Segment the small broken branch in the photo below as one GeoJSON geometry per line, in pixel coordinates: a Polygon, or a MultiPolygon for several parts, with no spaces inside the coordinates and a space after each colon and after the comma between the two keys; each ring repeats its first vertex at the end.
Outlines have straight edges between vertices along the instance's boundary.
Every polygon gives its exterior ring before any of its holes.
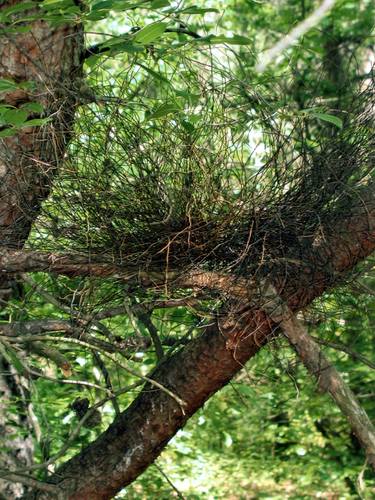
{"type": "Polygon", "coordinates": [[[368,461],[375,473],[375,429],[367,414],[358,402],[355,396],[336,369],[329,361],[303,325],[278,295],[272,285],[264,285],[262,296],[264,300],[263,308],[268,314],[272,320],[280,325],[284,334],[301,359],[307,369],[316,379],[321,390],[329,393],[342,412],[347,418],[352,429],[359,441],[366,454],[368,461]]]}

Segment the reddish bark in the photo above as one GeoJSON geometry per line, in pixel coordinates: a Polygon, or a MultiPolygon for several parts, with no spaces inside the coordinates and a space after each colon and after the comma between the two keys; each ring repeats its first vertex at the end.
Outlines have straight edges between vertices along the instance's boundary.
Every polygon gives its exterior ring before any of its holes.
{"type": "MultiPolygon", "coordinates": [[[[30,23],[30,29],[23,33],[7,30],[7,24],[1,25],[0,58],[0,78],[13,81],[19,84],[30,82],[34,88],[12,90],[0,93],[0,105],[9,105],[17,109],[26,104],[36,102],[44,106],[44,116],[53,115],[51,122],[43,128],[36,126],[19,129],[16,135],[0,139],[0,245],[12,248],[21,248],[29,234],[31,226],[38,214],[41,202],[48,195],[54,173],[63,157],[65,145],[69,137],[68,132],[72,124],[76,99],[75,85],[81,74],[80,55],[83,49],[83,38],[81,26],[77,25],[52,27],[41,19],[30,23]]],[[[7,400],[12,397],[16,397],[20,405],[17,426],[31,429],[29,414],[31,410],[27,401],[27,381],[20,382],[4,360],[0,359],[0,366],[7,366],[6,375],[2,374],[0,382],[1,389],[0,422],[2,436],[6,437],[2,444],[3,450],[0,454],[0,467],[14,469],[21,464],[30,465],[32,458],[32,448],[31,435],[20,442],[12,436],[13,430],[5,416],[7,400]]],[[[20,484],[10,484],[0,480],[0,496],[17,499],[24,489],[20,484]]],[[[12,279],[0,273],[0,306],[3,306],[12,294],[12,279]]],[[[0,12],[7,8],[22,2],[22,0],[8,0],[1,3],[0,12]]],[[[34,113],[28,118],[33,119],[40,117],[39,113],[34,113]]]]}
{"type": "MultiPolygon", "coordinates": [[[[153,375],[154,379],[171,390],[187,403],[184,414],[174,400],[161,391],[146,387],[136,399],[98,439],[62,466],[50,480],[61,488],[66,498],[77,500],[100,500],[112,498],[115,493],[131,482],[154,461],[168,442],[194,412],[198,410],[210,396],[229,381],[272,335],[274,325],[264,312],[252,309],[246,311],[242,313],[230,315],[207,328],[200,338],[195,340],[160,366],[153,375]]],[[[312,254],[312,260],[329,254],[329,270],[336,276],[348,270],[375,249],[375,210],[372,185],[368,189],[368,207],[352,211],[352,216],[335,227],[339,233],[335,239],[333,231],[327,231],[326,237],[312,254]]],[[[305,268],[300,268],[300,274],[296,273],[277,291],[293,310],[304,307],[333,283],[318,271],[306,281],[305,268]],[[311,285],[306,289],[307,281],[311,285]]],[[[50,498],[45,492],[37,498],[50,498]]]]}
{"type": "MultiPolygon", "coordinates": [[[[1,93],[1,104],[9,104],[18,109],[23,105],[34,101],[44,106],[44,116],[53,115],[51,123],[42,128],[36,126],[23,128],[14,136],[3,138],[0,153],[0,240],[2,245],[17,248],[22,247],[29,233],[31,225],[37,216],[41,201],[48,195],[54,173],[63,156],[74,114],[77,90],[77,79],[81,77],[82,65],[80,60],[83,47],[83,33],[80,25],[63,25],[53,28],[43,20],[37,20],[30,24],[30,29],[25,33],[7,33],[6,28],[1,37],[0,52],[0,78],[11,80],[19,84],[27,82],[33,84],[33,89],[18,89],[1,93]]],[[[1,9],[5,9],[11,5],[23,2],[12,0],[3,3],[1,9]]]]}

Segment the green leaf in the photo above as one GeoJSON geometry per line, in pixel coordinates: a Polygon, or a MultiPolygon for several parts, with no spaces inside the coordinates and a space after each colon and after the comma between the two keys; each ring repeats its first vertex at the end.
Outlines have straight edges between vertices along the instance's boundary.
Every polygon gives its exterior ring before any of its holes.
{"type": "Polygon", "coordinates": [[[92,21],[97,21],[103,19],[105,19],[110,11],[122,12],[131,9],[144,6],[144,2],[133,3],[128,1],[126,3],[122,0],[105,0],[94,3],[91,7],[91,11],[84,15],[85,19],[92,21]]]}
{"type": "Polygon", "coordinates": [[[138,7],[144,6],[144,2],[132,3],[134,2],[119,0],[105,0],[94,3],[91,8],[91,12],[95,14],[99,11],[103,11],[107,12],[111,10],[116,11],[125,11],[129,9],[134,9],[138,7]]]}
{"type": "Polygon", "coordinates": [[[18,88],[18,86],[14,81],[6,79],[0,79],[0,92],[14,90],[18,88]]]}
{"type": "Polygon", "coordinates": [[[342,119],[334,115],[329,114],[325,113],[312,113],[311,115],[320,120],[331,123],[340,129],[344,128],[343,127],[343,123],[342,119]]]}
{"type": "Polygon", "coordinates": [[[138,43],[144,44],[148,44],[154,41],[160,37],[165,31],[169,23],[163,22],[158,22],[147,26],[136,32],[133,39],[138,43]]]}
{"type": "Polygon", "coordinates": [[[179,13],[188,14],[203,14],[211,12],[219,13],[219,10],[215,8],[201,8],[196,6],[193,6],[186,8],[179,11],[179,13]]]}
{"type": "Polygon", "coordinates": [[[99,55],[93,55],[85,59],[85,64],[90,68],[94,67],[97,62],[99,61],[101,56],[99,55]]]}
{"type": "Polygon", "coordinates": [[[172,113],[177,113],[181,111],[181,107],[176,103],[165,103],[158,107],[152,112],[150,114],[147,118],[149,120],[162,118],[172,113]]]}
{"type": "Polygon", "coordinates": [[[37,119],[33,119],[23,122],[22,127],[36,126],[40,126],[45,124],[49,122],[50,120],[50,118],[41,118],[37,119]]]}
{"type": "Polygon", "coordinates": [[[193,133],[195,129],[194,125],[190,122],[186,120],[182,120],[181,123],[182,125],[188,133],[193,133]]]}
{"type": "Polygon", "coordinates": [[[197,42],[198,41],[202,40],[207,41],[212,44],[217,44],[215,43],[221,44],[223,43],[233,45],[250,45],[253,43],[252,40],[246,37],[238,35],[234,35],[231,37],[227,37],[223,35],[211,35],[207,37],[205,37],[202,39],[197,39],[197,42]]]}
{"type": "Polygon", "coordinates": [[[9,105],[0,105],[0,116],[1,116],[7,111],[10,109],[14,108],[13,107],[9,105]]]}
{"type": "Polygon", "coordinates": [[[152,76],[156,79],[172,87],[171,81],[159,73],[152,69],[138,62],[137,61],[137,65],[142,68],[152,76]]]}
{"type": "MultiPolygon", "coordinates": [[[[106,55],[111,54],[117,54],[121,52],[134,53],[139,52],[143,52],[144,48],[137,45],[128,40],[126,41],[122,41],[114,43],[111,44],[109,52],[106,52],[106,55]]],[[[102,45],[105,47],[108,45],[102,45]]]]}
{"type": "Polygon", "coordinates": [[[15,135],[17,133],[17,129],[13,128],[7,128],[0,131],[0,138],[9,137],[15,135]]]}
{"type": "Polygon", "coordinates": [[[91,10],[93,12],[100,10],[111,10],[112,6],[113,8],[114,2],[111,0],[106,0],[104,1],[100,1],[92,5],[91,10]]]}
{"type": "Polygon", "coordinates": [[[43,3],[43,8],[47,7],[49,8],[56,9],[60,12],[61,12],[65,11],[75,5],[73,0],[44,0],[43,3]]]}
{"type": "Polygon", "coordinates": [[[9,364],[13,365],[13,366],[19,374],[24,374],[25,370],[22,362],[18,356],[15,350],[9,346],[8,345],[4,346],[0,343],[0,352],[5,358],[7,360],[9,364]]]}
{"type": "Polygon", "coordinates": [[[15,13],[35,8],[38,5],[34,2],[22,2],[2,10],[1,14],[7,16],[8,16],[15,13]]]}
{"type": "Polygon", "coordinates": [[[177,96],[178,96],[189,102],[191,105],[195,105],[198,103],[201,96],[200,94],[194,94],[186,90],[176,90],[175,92],[177,96]]]}
{"type": "Polygon", "coordinates": [[[44,108],[43,105],[37,102],[31,102],[24,104],[20,107],[23,109],[29,112],[36,113],[42,113],[44,108]]]}
{"type": "Polygon", "coordinates": [[[20,126],[21,125],[26,121],[28,116],[28,112],[24,110],[20,109],[9,109],[3,114],[2,118],[5,123],[16,126],[20,126]]]}
{"type": "Polygon", "coordinates": [[[170,6],[170,2],[167,0],[153,0],[151,3],[151,9],[157,9],[165,7],[169,7],[170,6]]]}
{"type": "Polygon", "coordinates": [[[31,90],[35,89],[36,85],[34,81],[23,81],[18,84],[17,87],[24,90],[31,90]]]}

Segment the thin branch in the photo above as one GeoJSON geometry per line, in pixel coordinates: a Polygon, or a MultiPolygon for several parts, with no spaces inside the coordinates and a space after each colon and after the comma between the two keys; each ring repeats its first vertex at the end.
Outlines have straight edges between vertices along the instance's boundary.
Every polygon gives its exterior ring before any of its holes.
{"type": "MultiPolygon", "coordinates": [[[[89,255],[90,257],[74,254],[60,254],[18,250],[11,250],[2,247],[0,257],[0,272],[11,274],[21,274],[22,279],[30,284],[47,298],[46,292],[41,290],[39,286],[24,273],[31,272],[44,272],[71,277],[83,276],[102,277],[112,277],[137,286],[141,285],[146,288],[163,289],[167,281],[168,287],[172,285],[178,288],[189,288],[195,290],[212,290],[218,292],[223,292],[240,297],[246,297],[249,286],[253,281],[223,273],[202,270],[198,268],[185,272],[177,269],[163,270],[159,268],[151,268],[146,271],[142,270],[135,266],[122,265],[103,260],[102,256],[89,255]]],[[[52,302],[51,296],[47,299],[52,302]]]]}
{"type": "Polygon", "coordinates": [[[25,346],[27,350],[29,350],[37,355],[48,359],[55,363],[57,367],[61,369],[64,374],[70,376],[71,372],[71,365],[68,359],[61,353],[56,349],[50,346],[46,346],[39,342],[34,342],[25,346]]]}
{"type": "MultiPolygon", "coordinates": [[[[106,41],[102,43],[96,44],[89,47],[85,50],[82,56],[82,61],[94,55],[99,55],[104,54],[110,51],[112,47],[106,45],[106,41]]],[[[164,33],[171,33],[182,34],[191,37],[195,39],[200,39],[203,37],[194,31],[190,30],[185,27],[181,26],[178,28],[167,28],[164,33]]],[[[133,27],[129,32],[123,34],[118,38],[123,41],[127,40],[131,40],[130,36],[141,29],[137,27],[133,27]]]]}
{"type": "Polygon", "coordinates": [[[312,337],[316,343],[323,345],[346,353],[352,358],[360,361],[364,364],[368,366],[373,369],[375,369],[375,364],[367,358],[361,354],[355,351],[345,344],[327,341],[328,340],[321,339],[313,335],[312,337]]]}
{"type": "MultiPolygon", "coordinates": [[[[132,369],[120,362],[113,356],[100,348],[96,347],[98,351],[102,352],[103,355],[109,359],[114,363],[132,375],[145,381],[156,387],[176,401],[180,405],[182,413],[184,413],[184,407],[186,404],[184,401],[171,391],[161,384],[155,380],[141,374],[132,369]]],[[[21,336],[14,339],[8,339],[8,341],[15,342],[29,342],[42,340],[43,341],[48,341],[55,340],[55,337],[49,336],[21,336]]],[[[60,337],[59,339],[66,342],[71,343],[77,344],[83,347],[87,347],[91,349],[93,347],[89,343],[78,339],[66,337],[60,337]]]]}
{"type": "MultiPolygon", "coordinates": [[[[29,367],[27,363],[19,356],[17,356],[17,360],[21,366],[24,373],[22,374],[31,376],[35,378],[42,378],[46,380],[52,381],[56,383],[60,383],[88,387],[112,393],[114,391],[110,391],[106,388],[104,388],[97,384],[85,381],[66,379],[57,379],[46,374],[39,369],[35,370],[29,367]]],[[[4,348],[12,349],[5,339],[0,337],[0,353],[6,356],[6,352],[4,348]]]]}
{"type": "Polygon", "coordinates": [[[361,394],[358,394],[356,395],[357,399],[363,399],[374,398],[375,396],[375,392],[371,393],[361,394]]]}
{"type": "MultiPolygon", "coordinates": [[[[52,320],[36,320],[21,322],[8,323],[0,324],[0,335],[13,338],[15,342],[21,337],[25,335],[30,335],[30,341],[35,341],[35,335],[39,335],[39,338],[45,339],[44,333],[60,332],[68,334],[70,333],[74,335],[73,338],[78,337],[94,347],[95,348],[99,347],[102,349],[112,353],[119,353],[125,357],[129,356],[122,350],[127,349],[134,349],[134,342],[126,340],[120,343],[110,343],[92,336],[83,331],[84,325],[81,328],[73,326],[70,321],[50,319],[52,320]]],[[[57,336],[53,337],[55,341],[59,339],[57,336]]]]}
{"type": "Polygon", "coordinates": [[[261,61],[257,64],[256,69],[260,73],[264,71],[270,63],[275,61],[281,54],[305,34],[309,30],[319,24],[319,23],[328,13],[333,7],[335,3],[335,0],[324,0],[318,8],[308,17],[294,28],[271,48],[262,54],[261,61]]]}
{"type": "Polygon", "coordinates": [[[8,471],[6,470],[0,469],[0,477],[9,481],[20,483],[33,489],[35,489],[53,494],[57,500],[63,500],[64,498],[62,490],[56,485],[51,484],[39,481],[31,477],[26,476],[8,471]]]}
{"type": "MultiPolygon", "coordinates": [[[[141,320],[140,316],[142,309],[140,305],[134,305],[134,309],[128,302],[126,298],[124,301],[124,307],[126,311],[130,321],[134,329],[137,334],[137,338],[143,339],[143,335],[138,325],[137,320],[141,320]],[[140,311],[134,312],[135,307],[140,311]]],[[[160,361],[164,358],[164,354],[162,345],[156,331],[156,339],[155,336],[155,332],[153,329],[151,333],[149,329],[151,339],[154,345],[158,361],[160,361]]],[[[152,325],[153,328],[155,327],[152,325]]]]}
{"type": "Polygon", "coordinates": [[[63,446],[53,457],[51,457],[46,461],[40,464],[35,464],[29,467],[20,469],[16,471],[9,471],[8,475],[11,474],[20,474],[46,468],[55,462],[64,455],[67,450],[68,450],[72,443],[79,434],[82,427],[85,423],[95,412],[99,408],[109,401],[140,386],[143,382],[139,381],[127,386],[122,388],[117,391],[109,396],[104,398],[97,403],[90,407],[81,420],[76,425],[63,446]]]}
{"type": "Polygon", "coordinates": [[[336,369],[330,362],[309,334],[307,330],[283,301],[271,284],[263,284],[262,296],[264,300],[262,307],[274,322],[280,325],[284,334],[301,359],[310,374],[316,378],[319,386],[323,391],[329,393],[342,412],[347,418],[352,429],[366,453],[369,463],[375,472],[375,429],[366,412],[360,405],[355,396],[336,369]]]}
{"type": "MultiPolygon", "coordinates": [[[[104,378],[105,383],[108,390],[113,394],[113,387],[111,379],[108,371],[100,355],[97,351],[93,351],[94,360],[101,371],[104,378]]],[[[116,415],[120,415],[120,409],[116,397],[111,400],[116,415]]]]}
{"type": "MultiPolygon", "coordinates": [[[[117,353],[128,360],[131,352],[148,349],[151,344],[150,338],[144,336],[136,338],[132,337],[110,343],[92,336],[83,330],[86,328],[83,324],[81,327],[73,325],[70,320],[49,319],[43,320],[20,321],[9,323],[0,323],[0,335],[14,338],[16,342],[18,337],[26,335],[39,335],[39,337],[45,338],[44,334],[52,333],[54,332],[59,333],[72,334],[74,338],[78,338],[90,344],[94,348],[98,347],[110,353],[117,353]]],[[[184,341],[184,339],[164,339],[162,345],[173,346],[184,341]]],[[[58,341],[60,337],[56,336],[53,341],[58,341]]],[[[98,331],[94,330],[95,334],[98,331]]]]}
{"type": "Polygon", "coordinates": [[[159,362],[163,360],[164,356],[164,352],[163,347],[161,341],[159,337],[158,330],[152,322],[151,317],[149,313],[145,311],[137,313],[138,319],[143,323],[149,332],[151,338],[154,346],[157,358],[159,362]]]}
{"type": "Polygon", "coordinates": [[[76,311],[70,307],[62,303],[36,283],[34,280],[25,274],[21,274],[21,277],[24,282],[28,284],[40,295],[46,299],[50,303],[76,319],[77,323],[87,325],[91,323],[98,328],[98,330],[108,337],[112,340],[111,332],[101,323],[97,321],[91,316],[82,314],[80,311],[76,311]]]}
{"type": "Polygon", "coordinates": [[[154,465],[159,472],[175,492],[177,495],[177,497],[183,500],[184,500],[185,497],[182,494],[173,483],[167,475],[160,466],[156,463],[154,463],[154,465]]]}

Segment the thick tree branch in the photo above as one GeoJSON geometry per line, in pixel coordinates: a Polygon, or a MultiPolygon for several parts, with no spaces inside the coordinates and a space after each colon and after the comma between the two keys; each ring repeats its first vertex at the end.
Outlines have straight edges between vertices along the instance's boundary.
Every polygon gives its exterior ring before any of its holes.
{"type": "MultiPolygon", "coordinates": [[[[173,356],[162,363],[152,375],[153,379],[169,388],[187,403],[184,416],[176,402],[160,391],[152,391],[148,385],[126,411],[122,413],[98,439],[62,466],[50,480],[63,488],[68,499],[107,499],[136,478],[156,458],[167,443],[193,413],[202,406],[207,399],[229,381],[272,335],[276,324],[259,308],[247,308],[243,302],[241,312],[236,310],[207,327],[203,334],[173,356]]],[[[374,207],[354,210],[351,217],[336,225],[338,232],[337,237],[327,231],[327,236],[321,241],[315,241],[313,255],[317,258],[329,255],[328,261],[332,272],[340,275],[351,268],[375,249],[374,207]]],[[[313,275],[302,266],[299,272],[276,284],[277,291],[293,311],[306,306],[332,284],[319,268],[313,275]]],[[[51,498],[46,494],[41,494],[38,498],[51,498]]],[[[368,198],[373,200],[372,188],[368,198]]]]}

